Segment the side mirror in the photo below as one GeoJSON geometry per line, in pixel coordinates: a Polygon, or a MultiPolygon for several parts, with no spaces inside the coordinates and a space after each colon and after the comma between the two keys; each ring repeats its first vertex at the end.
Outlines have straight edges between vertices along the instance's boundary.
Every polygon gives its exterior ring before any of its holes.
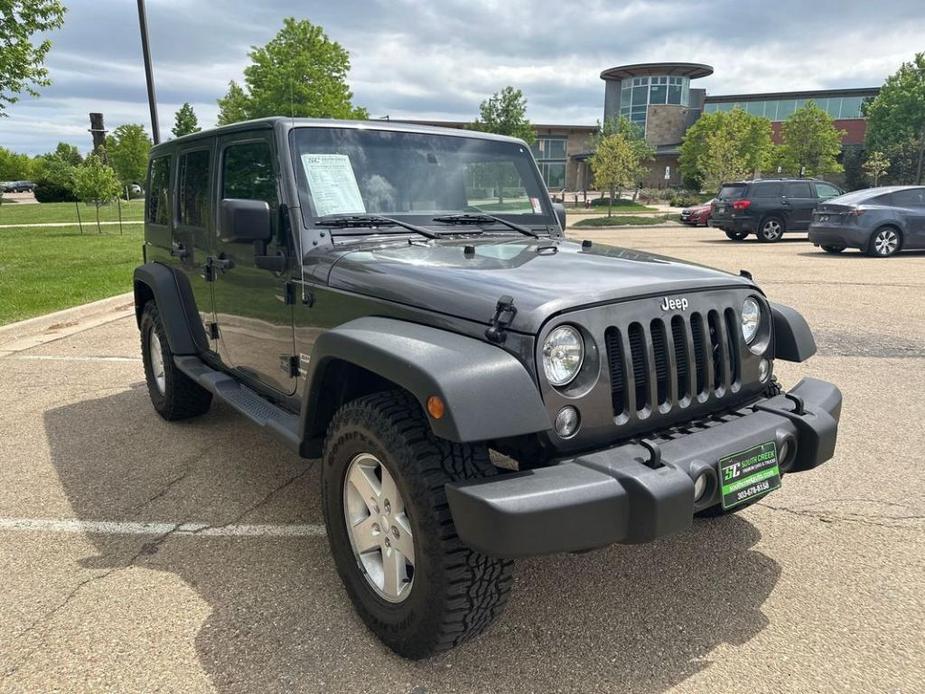
{"type": "Polygon", "coordinates": [[[553,208],[560,225],[563,232],[564,233],[566,226],[566,210],[563,203],[558,203],[553,203],[553,208]]]}
{"type": "Polygon", "coordinates": [[[223,241],[231,243],[251,243],[257,241],[268,241],[272,234],[270,209],[267,202],[259,200],[235,199],[223,199],[221,203],[220,214],[221,225],[220,236],[223,241]]]}

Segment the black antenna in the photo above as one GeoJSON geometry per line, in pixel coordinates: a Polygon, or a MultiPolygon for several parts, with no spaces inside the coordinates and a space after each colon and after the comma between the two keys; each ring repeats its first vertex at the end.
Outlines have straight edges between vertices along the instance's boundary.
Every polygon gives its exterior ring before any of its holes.
{"type": "Polygon", "coordinates": [[[153,79],[153,75],[149,45],[146,13],[144,0],[137,0],[143,56],[146,77],[147,91],[150,113],[152,129],[152,138],[155,145],[159,143],[160,137],[156,97],[153,79]]]}

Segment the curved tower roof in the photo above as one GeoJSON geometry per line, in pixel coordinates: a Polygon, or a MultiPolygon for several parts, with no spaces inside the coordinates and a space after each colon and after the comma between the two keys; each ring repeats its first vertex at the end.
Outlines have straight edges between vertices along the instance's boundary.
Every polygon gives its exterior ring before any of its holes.
{"type": "Polygon", "coordinates": [[[654,75],[663,76],[683,76],[692,79],[709,76],[714,72],[711,65],[681,62],[660,62],[658,63],[645,63],[625,65],[610,68],[601,72],[600,77],[604,80],[622,80],[629,77],[650,76],[654,75]]]}

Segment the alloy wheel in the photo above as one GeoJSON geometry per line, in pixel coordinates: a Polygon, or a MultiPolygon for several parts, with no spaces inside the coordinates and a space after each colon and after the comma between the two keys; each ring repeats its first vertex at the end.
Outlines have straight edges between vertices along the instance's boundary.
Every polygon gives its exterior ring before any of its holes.
{"type": "Polygon", "coordinates": [[[781,236],[782,230],[781,223],[772,218],[771,220],[766,221],[762,228],[762,235],[768,240],[772,241],[776,240],[781,236]]]}
{"type": "Polygon", "coordinates": [[[164,395],[166,391],[166,381],[163,352],[160,340],[153,326],[149,333],[149,351],[152,374],[154,378],[156,386],[161,395],[164,395]]]}
{"type": "Polygon", "coordinates": [[[360,453],[351,461],[344,480],[344,511],[346,526],[355,558],[368,583],[378,595],[389,602],[398,603],[404,601],[411,592],[414,576],[414,545],[410,521],[406,513],[403,499],[392,475],[379,459],[369,453],[360,453]]]}
{"type": "Polygon", "coordinates": [[[877,233],[874,239],[874,247],[877,255],[884,256],[889,256],[896,252],[899,246],[899,235],[893,228],[884,228],[877,233]]]}

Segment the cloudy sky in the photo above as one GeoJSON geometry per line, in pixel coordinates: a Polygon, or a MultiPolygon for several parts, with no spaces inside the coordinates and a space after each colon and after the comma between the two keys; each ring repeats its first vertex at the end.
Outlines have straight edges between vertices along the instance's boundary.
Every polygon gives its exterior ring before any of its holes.
{"type": "MultiPolygon", "coordinates": [[[[528,115],[534,122],[592,124],[601,117],[604,99],[600,70],[624,63],[671,60],[708,63],[716,73],[698,83],[713,94],[879,85],[899,64],[925,48],[925,2],[921,0],[815,0],[688,0],[672,2],[600,0],[336,0],[147,0],[162,133],[168,137],[175,110],[186,100],[192,103],[203,125],[213,125],[217,112],[216,99],[224,94],[229,79],[240,79],[249,46],[267,42],[280,27],[284,16],[304,17],[321,26],[351,53],[350,81],[357,103],[376,116],[472,120],[482,99],[508,84],[521,88],[528,98],[528,115]]],[[[50,36],[55,43],[47,61],[54,83],[37,99],[26,97],[9,109],[10,118],[0,119],[0,145],[34,154],[50,150],[60,140],[89,149],[88,112],[103,111],[109,129],[127,121],[149,125],[135,2],[131,0],[65,0],[69,8],[64,27],[50,36]]]]}

